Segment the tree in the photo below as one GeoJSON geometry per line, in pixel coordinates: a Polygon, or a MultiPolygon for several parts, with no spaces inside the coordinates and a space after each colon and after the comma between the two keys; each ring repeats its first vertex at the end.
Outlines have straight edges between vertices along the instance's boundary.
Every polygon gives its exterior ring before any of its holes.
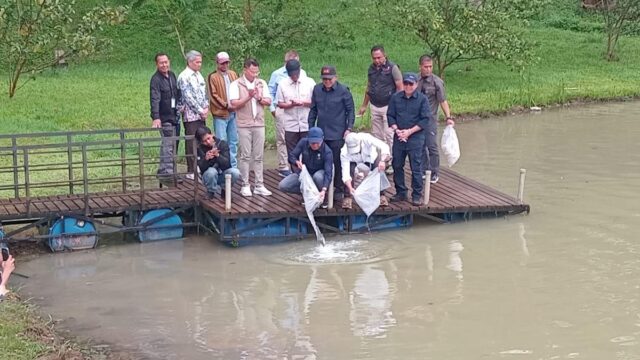
{"type": "Polygon", "coordinates": [[[618,42],[620,36],[629,25],[640,20],[640,0],[601,0],[601,6],[597,7],[604,21],[606,37],[606,52],[605,57],[607,61],[612,61],[617,60],[616,50],[618,42]]]}
{"type": "Polygon", "coordinates": [[[74,0],[0,0],[0,38],[4,40],[0,41],[0,63],[9,70],[9,85],[8,94],[11,99],[18,90],[39,73],[63,61],[68,62],[89,56],[107,47],[110,41],[100,36],[105,27],[123,22],[127,11],[127,7],[116,7],[98,6],[81,15],[76,14],[79,9],[74,0]],[[32,74],[25,80],[20,82],[22,74],[32,74]]]}
{"type": "Polygon", "coordinates": [[[397,23],[404,25],[406,31],[412,33],[423,42],[434,60],[437,71],[443,77],[448,66],[455,63],[483,59],[504,61],[520,70],[534,59],[530,44],[524,38],[522,29],[531,8],[542,6],[547,0],[417,0],[401,0],[395,7],[393,12],[398,16],[397,23]]]}

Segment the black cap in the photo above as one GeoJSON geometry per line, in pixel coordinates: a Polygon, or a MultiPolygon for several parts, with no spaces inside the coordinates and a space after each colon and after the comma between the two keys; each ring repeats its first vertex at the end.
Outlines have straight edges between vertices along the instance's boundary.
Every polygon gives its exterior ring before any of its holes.
{"type": "Polygon", "coordinates": [[[408,82],[414,84],[418,82],[418,77],[415,73],[409,72],[408,72],[404,74],[403,78],[403,82],[408,82]]]}
{"type": "Polygon", "coordinates": [[[326,65],[322,67],[321,72],[321,78],[324,79],[331,79],[335,77],[336,75],[336,70],[334,66],[328,65],[326,65]]]}
{"type": "Polygon", "coordinates": [[[299,61],[295,59],[291,59],[286,62],[285,67],[288,75],[290,76],[294,76],[299,74],[300,73],[301,65],[299,61]]]}

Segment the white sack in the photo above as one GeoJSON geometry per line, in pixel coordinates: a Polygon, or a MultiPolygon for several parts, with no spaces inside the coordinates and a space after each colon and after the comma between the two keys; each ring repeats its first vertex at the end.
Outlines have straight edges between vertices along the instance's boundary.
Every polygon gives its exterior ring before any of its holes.
{"type": "Polygon", "coordinates": [[[455,130],[453,125],[447,125],[444,130],[441,140],[441,149],[449,167],[453,166],[457,162],[460,157],[460,150],[458,138],[455,130]]]}

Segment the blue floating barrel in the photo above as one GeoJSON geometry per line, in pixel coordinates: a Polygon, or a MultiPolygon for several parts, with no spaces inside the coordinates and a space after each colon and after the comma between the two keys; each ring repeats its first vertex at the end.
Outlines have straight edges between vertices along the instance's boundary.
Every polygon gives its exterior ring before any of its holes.
{"type": "Polygon", "coordinates": [[[96,229],[92,222],[70,217],[63,217],[54,223],[49,232],[49,240],[48,244],[52,251],[77,250],[93,248],[97,245],[96,229]]]}
{"type": "Polygon", "coordinates": [[[179,239],[183,237],[183,230],[181,217],[176,214],[168,215],[173,211],[170,209],[155,209],[145,213],[138,224],[143,226],[146,222],[151,224],[145,229],[138,232],[138,237],[141,242],[164,240],[175,239],[179,239]],[[156,221],[155,220],[160,217],[164,217],[163,219],[156,221]]]}

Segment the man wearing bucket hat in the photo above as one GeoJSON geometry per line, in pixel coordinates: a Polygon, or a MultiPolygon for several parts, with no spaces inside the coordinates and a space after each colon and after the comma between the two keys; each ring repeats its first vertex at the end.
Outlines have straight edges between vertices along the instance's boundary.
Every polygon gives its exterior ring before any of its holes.
{"type": "Polygon", "coordinates": [[[279,189],[284,192],[301,193],[299,174],[304,164],[312,177],[323,199],[323,207],[326,207],[326,199],[325,195],[332,179],[333,154],[330,148],[324,141],[323,131],[318,127],[312,127],[309,131],[308,136],[300,140],[294,149],[288,155],[288,160],[294,172],[283,179],[279,184],[279,189]]]}
{"type": "MultiPolygon", "coordinates": [[[[389,146],[383,141],[367,133],[349,133],[345,139],[345,144],[341,150],[340,154],[340,158],[342,170],[342,179],[345,185],[345,197],[342,203],[344,209],[352,209],[352,199],[350,196],[355,191],[353,181],[353,177],[359,177],[361,179],[368,175],[369,171],[377,167],[384,177],[386,163],[391,157],[389,146]]],[[[381,194],[380,201],[380,206],[387,206],[388,202],[385,196],[381,194]]]]}
{"type": "Polygon", "coordinates": [[[407,155],[409,158],[411,173],[412,201],[413,206],[423,206],[422,194],[423,190],[422,175],[422,151],[425,140],[425,131],[428,127],[431,115],[428,101],[425,95],[417,91],[418,76],[414,73],[405,73],[403,77],[404,90],[393,95],[389,105],[387,115],[389,126],[394,130],[393,156],[392,165],[394,169],[394,180],[396,193],[390,201],[404,201],[408,199],[404,176],[404,166],[407,155]]]}

